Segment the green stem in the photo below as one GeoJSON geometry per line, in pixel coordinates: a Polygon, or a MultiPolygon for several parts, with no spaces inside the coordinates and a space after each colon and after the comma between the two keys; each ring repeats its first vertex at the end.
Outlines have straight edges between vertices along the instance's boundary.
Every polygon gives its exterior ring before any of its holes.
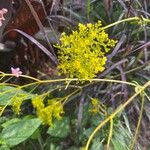
{"type": "MultiPolygon", "coordinates": [[[[138,17],[130,17],[132,18],[128,18],[121,20],[118,21],[108,25],[102,28],[104,29],[104,30],[116,25],[124,22],[127,22],[135,20],[137,21],[142,19],[138,17]]],[[[147,20],[148,22],[148,19],[147,20]]]]}
{"type": "Polygon", "coordinates": [[[109,150],[109,147],[112,135],[113,131],[113,118],[111,118],[110,121],[110,129],[107,143],[107,148],[105,149],[109,150]]]}
{"type": "Polygon", "coordinates": [[[131,150],[133,150],[135,145],[135,143],[137,139],[140,126],[142,118],[142,116],[144,108],[144,99],[145,101],[144,96],[145,96],[143,92],[142,97],[141,109],[140,113],[137,126],[136,128],[135,135],[131,144],[130,149],[131,150]]]}

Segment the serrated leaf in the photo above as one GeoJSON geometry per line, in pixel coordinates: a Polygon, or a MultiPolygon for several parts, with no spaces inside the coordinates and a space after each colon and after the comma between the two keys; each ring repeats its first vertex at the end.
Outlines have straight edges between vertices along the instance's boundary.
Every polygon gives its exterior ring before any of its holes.
{"type": "Polygon", "coordinates": [[[41,124],[41,121],[39,119],[35,118],[33,119],[29,119],[21,120],[17,122],[10,125],[3,129],[0,135],[1,139],[3,139],[7,145],[12,146],[14,146],[24,141],[30,137],[38,128],[41,124]]]}
{"type": "Polygon", "coordinates": [[[64,117],[60,120],[55,120],[52,127],[49,127],[48,131],[46,132],[49,134],[54,137],[63,138],[67,137],[70,131],[69,118],[68,117],[64,117]]]}

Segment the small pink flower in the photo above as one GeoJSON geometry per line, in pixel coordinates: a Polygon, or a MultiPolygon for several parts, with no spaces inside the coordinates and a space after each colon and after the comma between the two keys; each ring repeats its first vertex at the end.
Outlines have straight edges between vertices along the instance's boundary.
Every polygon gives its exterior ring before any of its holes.
{"type": "Polygon", "coordinates": [[[15,68],[11,67],[11,71],[13,75],[14,74],[17,78],[18,77],[21,75],[22,75],[22,71],[20,71],[20,68],[15,68]]]}
{"type": "Polygon", "coordinates": [[[5,20],[4,15],[5,14],[9,11],[8,10],[4,8],[3,7],[0,11],[0,26],[2,26],[2,21],[5,20]]]}

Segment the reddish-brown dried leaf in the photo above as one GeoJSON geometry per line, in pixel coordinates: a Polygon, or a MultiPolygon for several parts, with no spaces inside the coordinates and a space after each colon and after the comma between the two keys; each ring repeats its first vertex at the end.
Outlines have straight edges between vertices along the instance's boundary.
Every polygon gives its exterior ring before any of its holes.
{"type": "MultiPolygon", "coordinates": [[[[14,16],[7,25],[5,29],[5,32],[13,29],[18,29],[23,31],[28,34],[33,35],[39,31],[39,28],[28,6],[24,0],[22,0],[18,9],[16,12],[15,18],[14,16]]],[[[46,14],[45,14],[41,3],[36,1],[30,0],[30,1],[38,16],[41,22],[44,23],[46,16],[46,14]]],[[[12,40],[16,39],[17,35],[17,33],[15,32],[11,32],[7,35],[7,39],[12,40]]],[[[14,0],[15,3],[18,0],[14,0]]],[[[47,5],[50,6],[50,5],[51,4],[47,5]]]]}

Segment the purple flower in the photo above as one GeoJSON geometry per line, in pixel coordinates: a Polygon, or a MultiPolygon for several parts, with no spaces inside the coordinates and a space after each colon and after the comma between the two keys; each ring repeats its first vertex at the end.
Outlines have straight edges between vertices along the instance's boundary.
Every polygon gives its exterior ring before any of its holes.
{"type": "Polygon", "coordinates": [[[20,71],[20,68],[15,68],[11,67],[11,73],[15,75],[17,77],[19,77],[22,73],[22,71],[20,71]]]}

